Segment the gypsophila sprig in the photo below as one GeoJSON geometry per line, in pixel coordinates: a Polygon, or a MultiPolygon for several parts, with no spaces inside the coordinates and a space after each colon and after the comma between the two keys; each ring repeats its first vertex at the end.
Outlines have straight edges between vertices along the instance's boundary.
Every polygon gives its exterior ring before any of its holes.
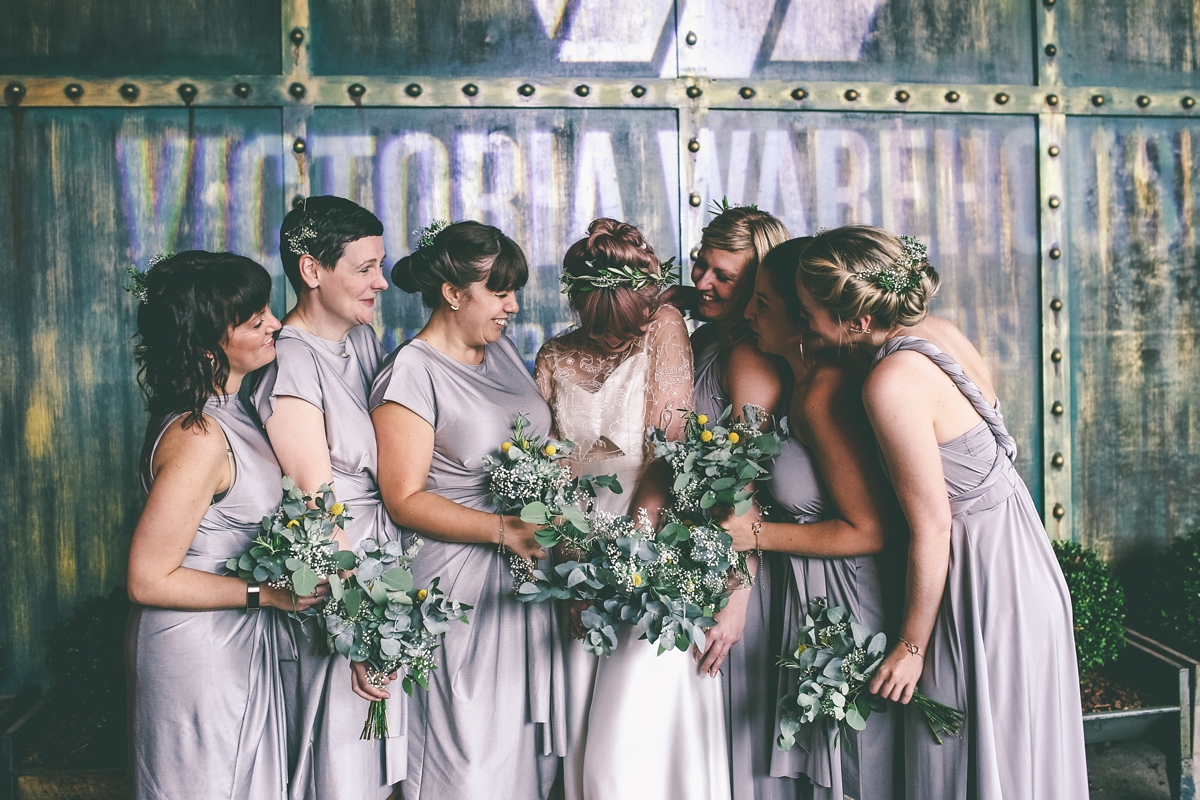
{"type": "MultiPolygon", "coordinates": [[[[343,528],[352,518],[343,504],[335,501],[331,484],[324,484],[313,494],[304,493],[290,477],[284,476],[281,482],[283,493],[281,506],[273,516],[263,518],[261,524],[262,532],[246,552],[227,561],[226,569],[243,580],[264,583],[279,589],[289,589],[301,597],[311,594],[322,580],[329,578],[331,591],[336,595],[342,584],[336,578],[338,572],[355,568],[358,558],[350,551],[341,549],[334,539],[335,527],[343,528]]],[[[314,609],[303,613],[309,616],[317,614],[314,609]]]]}
{"type": "Polygon", "coordinates": [[[620,286],[625,286],[635,291],[652,285],[660,291],[680,281],[680,269],[674,266],[674,257],[660,264],[657,271],[652,273],[644,272],[629,265],[611,266],[598,265],[592,261],[584,262],[591,272],[581,275],[572,275],[564,272],[559,279],[563,286],[561,293],[567,294],[573,291],[584,293],[597,289],[608,289],[620,286]]]}
{"type": "Polygon", "coordinates": [[[312,221],[305,216],[299,225],[283,235],[290,252],[298,256],[309,252],[309,245],[316,240],[317,234],[312,221]]]}
{"type": "Polygon", "coordinates": [[[146,273],[141,271],[134,265],[130,265],[127,270],[130,281],[123,286],[124,290],[128,292],[141,304],[146,303],[148,299],[147,278],[146,273]]]}
{"type": "MultiPolygon", "coordinates": [[[[793,746],[801,724],[832,724],[838,726],[838,736],[845,727],[858,731],[864,730],[871,712],[886,710],[886,703],[866,689],[885,657],[888,637],[883,632],[873,633],[841,606],[829,607],[824,597],[814,597],[810,602],[804,625],[798,632],[796,648],[792,654],[780,658],[779,665],[796,673],[795,679],[788,679],[793,691],[780,700],[780,732],[776,742],[779,749],[788,750],[793,746]]],[[[915,692],[911,702],[922,714],[939,745],[948,734],[961,738],[962,712],[915,692]]]]}
{"type": "Polygon", "coordinates": [[[434,220],[429,225],[411,232],[415,238],[417,250],[424,249],[433,245],[437,235],[443,230],[450,226],[446,220],[434,220]]]}
{"type": "Polygon", "coordinates": [[[919,287],[929,265],[927,258],[927,247],[912,236],[901,236],[902,254],[893,264],[886,266],[871,266],[855,273],[857,277],[874,285],[886,292],[903,296],[919,287]]]}

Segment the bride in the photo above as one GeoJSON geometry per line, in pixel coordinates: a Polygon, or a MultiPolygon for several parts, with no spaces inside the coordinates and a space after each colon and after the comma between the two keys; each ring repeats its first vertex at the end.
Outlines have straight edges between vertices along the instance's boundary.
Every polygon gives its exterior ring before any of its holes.
{"type": "MultiPolygon", "coordinates": [[[[587,237],[573,244],[564,258],[563,284],[580,325],[544,344],[536,360],[536,380],[553,413],[555,436],[575,442],[571,465],[576,474],[617,474],[625,494],[603,493],[596,507],[612,513],[631,513],[630,492],[655,517],[670,485],[665,463],[652,460],[644,440],[647,426],[663,427],[672,439],[682,435],[682,408],[690,406],[693,387],[691,344],[680,312],[657,299],[669,279],[638,228],[604,217],[591,223],[587,237]]],[[[674,650],[658,656],[657,647],[639,639],[641,631],[624,625],[614,655],[601,660],[585,651],[577,640],[565,641],[568,696],[568,753],[564,763],[566,800],[614,800],[638,795],[672,800],[729,800],[729,787],[721,682],[701,674],[691,654],[674,650]]],[[[572,610],[566,636],[580,634],[576,609],[572,610]]]]}

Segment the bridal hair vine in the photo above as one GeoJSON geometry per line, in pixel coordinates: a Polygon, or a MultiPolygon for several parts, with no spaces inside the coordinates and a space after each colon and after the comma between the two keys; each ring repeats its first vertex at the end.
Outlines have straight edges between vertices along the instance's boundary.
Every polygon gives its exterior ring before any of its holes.
{"type": "Polygon", "coordinates": [[[442,231],[449,227],[449,223],[444,220],[434,220],[427,226],[413,231],[412,233],[416,240],[416,250],[424,249],[433,245],[437,235],[442,231]]]}
{"type": "Polygon", "coordinates": [[[927,246],[919,242],[915,237],[901,235],[902,254],[893,264],[886,266],[873,266],[857,272],[856,276],[888,293],[904,296],[919,287],[922,279],[926,276],[929,263],[927,257],[927,246]]]}
{"type": "Polygon", "coordinates": [[[126,271],[131,280],[122,287],[129,293],[142,305],[148,301],[147,273],[150,269],[174,256],[174,253],[167,253],[160,253],[151,258],[145,272],[138,269],[136,265],[130,265],[126,271]]]}
{"type": "Polygon", "coordinates": [[[657,272],[647,273],[628,265],[617,267],[597,267],[593,261],[585,261],[586,266],[595,272],[584,275],[571,275],[565,272],[561,276],[560,280],[563,285],[562,293],[567,294],[573,291],[583,293],[597,289],[609,289],[624,285],[635,291],[651,285],[660,290],[679,282],[679,269],[674,266],[674,257],[667,261],[660,264],[657,272]]]}
{"type": "Polygon", "coordinates": [[[302,220],[290,231],[284,235],[291,253],[298,256],[309,252],[309,244],[316,239],[317,234],[312,222],[307,216],[307,197],[303,202],[302,220]]]}
{"type": "Polygon", "coordinates": [[[715,215],[719,215],[727,211],[742,208],[759,211],[757,204],[750,204],[742,206],[730,204],[727,197],[724,195],[720,201],[712,199],[712,208],[709,213],[715,215]]]}

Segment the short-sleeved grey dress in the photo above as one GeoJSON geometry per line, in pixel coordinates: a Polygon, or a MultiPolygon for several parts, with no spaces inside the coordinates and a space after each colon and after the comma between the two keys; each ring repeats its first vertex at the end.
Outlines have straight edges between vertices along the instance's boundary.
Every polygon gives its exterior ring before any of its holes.
{"type": "MultiPolygon", "coordinates": [[[[277,611],[267,608],[254,613],[239,609],[192,611],[133,605],[128,621],[125,649],[131,742],[130,771],[135,800],[229,800],[233,798],[286,799],[286,733],[277,652],[277,611]]],[[[209,507],[184,557],[183,568],[224,575],[226,559],[242,554],[258,535],[262,517],[276,512],[281,498],[280,471],[267,440],[237,397],[209,398],[205,411],[209,425],[217,424],[227,439],[235,468],[233,486],[209,507]]],[[[142,488],[148,492],[153,481],[153,456],[163,435],[181,415],[175,414],[150,420],[141,465],[142,488]]]]}
{"type": "Polygon", "coordinates": [[[905,738],[908,797],[995,800],[1014,798],[1087,799],[1088,787],[1070,595],[1035,505],[1013,464],[1017,449],[999,411],[990,406],[959,364],[927,340],[905,335],[887,341],[876,355],[876,362],[899,350],[914,350],[933,360],[971,402],[983,421],[966,433],[939,446],[952,517],[949,566],[946,587],[928,646],[919,690],[928,697],[966,711],[963,737],[936,744],[915,708],[907,708],[905,738]]]}
{"type": "MultiPolygon", "coordinates": [[[[537,799],[548,797],[565,747],[565,685],[556,616],[550,604],[523,604],[515,594],[507,556],[501,556],[494,545],[437,541],[425,535],[425,545],[414,562],[414,577],[419,585],[440,577],[440,587],[455,599],[473,605],[469,625],[453,625],[436,654],[437,666],[427,691],[416,689],[409,708],[409,769],[401,790],[406,800],[489,800],[501,797],[537,799]]],[[[471,509],[493,512],[496,504],[488,491],[483,456],[495,453],[508,436],[518,412],[527,415],[532,434],[548,435],[552,415],[512,341],[503,337],[486,347],[481,365],[467,365],[448,357],[421,340],[409,340],[385,361],[370,396],[372,409],[388,401],[403,405],[434,428],[434,449],[426,489],[471,509]]]]}
{"type": "MultiPolygon", "coordinates": [[[[287,709],[291,800],[366,800],[389,797],[395,784],[404,779],[407,766],[406,694],[393,690],[388,704],[390,739],[362,740],[360,735],[370,704],[352,691],[348,661],[339,655],[327,655],[322,634],[311,621],[304,624],[287,619],[288,638],[281,641],[281,664],[287,709]]],[[[300,398],[323,411],[336,498],[347,506],[352,519],[346,532],[347,548],[357,550],[363,539],[391,540],[400,538],[382,503],[375,476],[377,456],[374,430],[368,408],[369,392],[384,353],[371,326],[365,324],[352,329],[344,342],[331,342],[292,326],[282,327],[276,343],[277,360],[266,369],[252,397],[264,425],[273,414],[278,396],[300,398]]]]}

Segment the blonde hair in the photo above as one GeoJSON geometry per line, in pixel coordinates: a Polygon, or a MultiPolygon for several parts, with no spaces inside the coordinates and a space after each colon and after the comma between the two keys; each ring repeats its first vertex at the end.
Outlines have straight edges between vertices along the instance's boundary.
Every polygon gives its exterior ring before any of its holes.
{"type": "Polygon", "coordinates": [[[752,295],[756,270],[770,250],[789,239],[790,235],[782,222],[770,214],[751,206],[730,208],[721,212],[702,230],[702,246],[726,252],[741,252],[752,251],[753,255],[739,280],[740,285],[726,316],[736,317],[737,323],[742,322],[742,315],[752,295]]]}
{"type": "Polygon", "coordinates": [[[919,280],[907,291],[897,292],[885,288],[861,275],[894,270],[906,255],[904,244],[899,236],[869,225],[854,224],[818,233],[800,255],[797,278],[820,304],[844,321],[871,315],[875,328],[883,330],[898,326],[909,327],[917,325],[927,316],[930,303],[938,291],[940,279],[936,270],[926,262],[919,280]]]}

